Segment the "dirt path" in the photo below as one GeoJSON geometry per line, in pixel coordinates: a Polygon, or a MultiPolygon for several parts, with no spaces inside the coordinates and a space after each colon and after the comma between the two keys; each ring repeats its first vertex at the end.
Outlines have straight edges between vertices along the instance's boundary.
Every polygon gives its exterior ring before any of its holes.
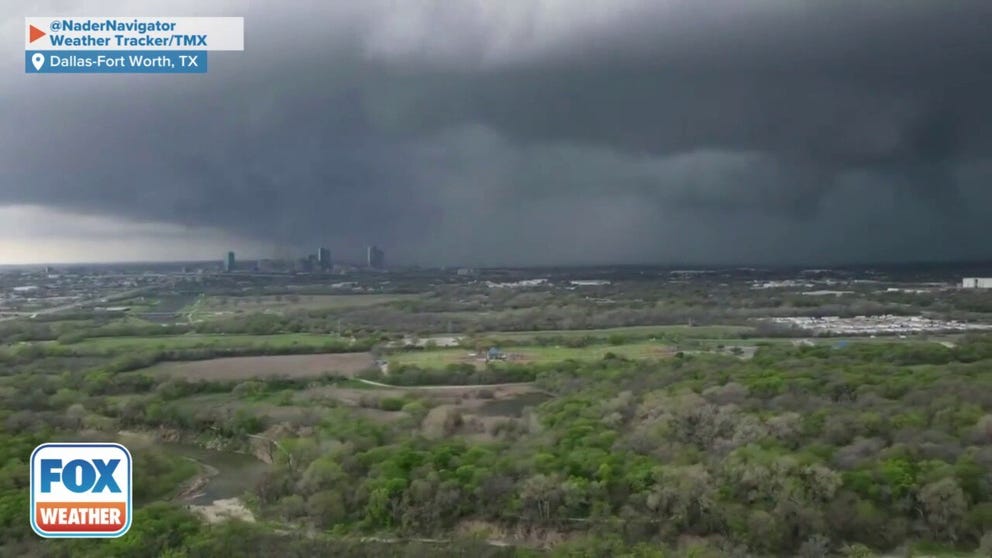
{"type": "Polygon", "coordinates": [[[216,500],[210,504],[204,505],[191,505],[187,508],[200,515],[209,523],[215,523],[230,519],[236,519],[248,522],[255,522],[255,517],[239,498],[224,499],[216,500]]]}

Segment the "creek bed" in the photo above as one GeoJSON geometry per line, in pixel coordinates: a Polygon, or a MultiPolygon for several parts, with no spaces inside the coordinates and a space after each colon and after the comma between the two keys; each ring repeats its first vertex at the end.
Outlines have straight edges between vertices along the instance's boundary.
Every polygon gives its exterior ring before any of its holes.
{"type": "Polygon", "coordinates": [[[253,489],[270,466],[251,455],[225,451],[211,450],[189,444],[166,442],[160,445],[171,454],[192,459],[216,470],[216,474],[209,477],[204,485],[197,490],[196,497],[186,502],[197,506],[209,504],[217,500],[241,497],[245,492],[253,489]]]}

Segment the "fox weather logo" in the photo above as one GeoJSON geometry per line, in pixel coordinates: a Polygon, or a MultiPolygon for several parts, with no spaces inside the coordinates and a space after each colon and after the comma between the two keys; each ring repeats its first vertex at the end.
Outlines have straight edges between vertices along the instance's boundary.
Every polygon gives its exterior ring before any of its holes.
{"type": "Polygon", "coordinates": [[[37,447],[31,455],[30,504],[30,523],[36,534],[48,538],[114,538],[124,535],[130,527],[132,516],[132,461],[130,453],[124,446],[114,443],[46,443],[37,447]]]}

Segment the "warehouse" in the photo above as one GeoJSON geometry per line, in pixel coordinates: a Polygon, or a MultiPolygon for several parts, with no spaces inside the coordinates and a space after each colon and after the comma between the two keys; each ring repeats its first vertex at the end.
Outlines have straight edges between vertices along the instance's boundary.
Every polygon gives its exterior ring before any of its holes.
{"type": "Polygon", "coordinates": [[[962,288],[992,288],[992,278],[964,278],[962,281],[962,288]]]}

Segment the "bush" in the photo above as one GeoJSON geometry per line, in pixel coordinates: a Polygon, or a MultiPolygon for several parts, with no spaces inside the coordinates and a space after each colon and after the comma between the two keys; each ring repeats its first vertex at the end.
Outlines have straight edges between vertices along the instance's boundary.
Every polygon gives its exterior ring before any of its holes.
{"type": "Polygon", "coordinates": [[[399,411],[403,408],[406,403],[404,399],[400,398],[384,398],[379,401],[379,407],[381,410],[393,412],[399,411]]]}

